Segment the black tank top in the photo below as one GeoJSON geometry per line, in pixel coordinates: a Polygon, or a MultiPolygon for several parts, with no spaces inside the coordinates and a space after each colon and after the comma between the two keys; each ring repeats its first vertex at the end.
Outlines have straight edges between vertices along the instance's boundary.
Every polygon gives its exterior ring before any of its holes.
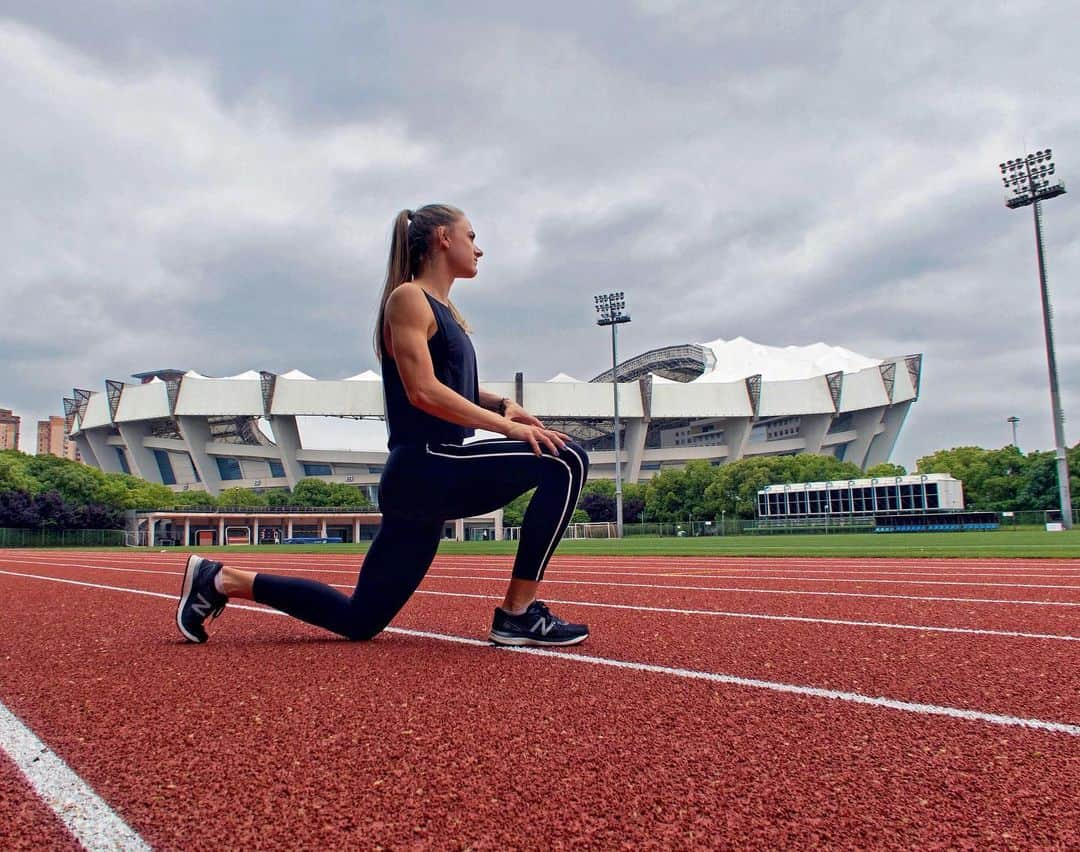
{"type": "MultiPolygon", "coordinates": [[[[383,329],[380,329],[379,339],[382,356],[382,374],[389,449],[393,450],[400,446],[445,443],[461,444],[474,434],[474,430],[435,417],[413,406],[408,399],[395,362],[386,351],[383,329]]],[[[437,324],[436,334],[427,342],[436,378],[441,382],[472,402],[479,404],[477,368],[475,351],[469,338],[448,308],[425,292],[437,324]]]]}

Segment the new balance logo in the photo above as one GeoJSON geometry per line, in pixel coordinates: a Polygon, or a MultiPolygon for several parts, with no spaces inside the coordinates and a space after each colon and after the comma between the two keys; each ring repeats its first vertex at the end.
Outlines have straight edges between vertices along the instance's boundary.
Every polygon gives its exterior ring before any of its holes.
{"type": "Polygon", "coordinates": [[[540,632],[541,635],[546,636],[557,626],[558,620],[553,618],[547,619],[541,616],[531,628],[531,632],[540,632]]]}
{"type": "Polygon", "coordinates": [[[192,610],[201,617],[206,618],[210,616],[212,606],[209,600],[207,600],[203,594],[199,593],[197,596],[197,602],[192,604],[192,610]]]}

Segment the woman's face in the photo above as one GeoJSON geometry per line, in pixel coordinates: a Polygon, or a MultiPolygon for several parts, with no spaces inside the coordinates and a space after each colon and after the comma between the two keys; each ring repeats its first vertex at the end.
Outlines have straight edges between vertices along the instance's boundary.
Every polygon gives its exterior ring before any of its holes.
{"type": "Polygon", "coordinates": [[[447,257],[453,276],[463,278],[472,278],[477,274],[478,260],[483,254],[482,250],[476,245],[475,240],[476,235],[467,217],[462,216],[449,226],[445,227],[445,242],[447,253],[447,257]]]}

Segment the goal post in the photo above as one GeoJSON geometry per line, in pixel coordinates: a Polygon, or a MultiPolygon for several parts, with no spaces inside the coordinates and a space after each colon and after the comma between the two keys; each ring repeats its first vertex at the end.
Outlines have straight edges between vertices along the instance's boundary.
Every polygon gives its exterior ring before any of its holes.
{"type": "Polygon", "coordinates": [[[610,539],[616,537],[616,524],[612,522],[571,523],[567,528],[564,538],[571,539],[610,539]]]}

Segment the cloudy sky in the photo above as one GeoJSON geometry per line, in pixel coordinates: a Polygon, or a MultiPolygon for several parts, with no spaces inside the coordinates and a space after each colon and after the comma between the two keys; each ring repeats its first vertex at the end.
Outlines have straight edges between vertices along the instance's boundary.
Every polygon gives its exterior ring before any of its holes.
{"type": "MultiPolygon", "coordinates": [[[[0,302],[4,317],[0,403],[24,416],[24,446],[33,442],[32,420],[61,411],[62,396],[146,369],[178,367],[221,376],[252,368],[340,378],[376,366],[369,342],[393,215],[401,208],[446,200],[466,210],[486,251],[479,278],[458,285],[454,298],[474,326],[483,379],[546,378],[560,371],[586,378],[605,368],[609,339],[593,323],[592,294],[624,289],[634,321],[620,335],[626,356],[658,345],[741,336],[775,346],[823,341],[875,357],[924,353],[923,386],[893,457],[904,465],[942,446],[1007,444],[1010,414],[1020,417],[1020,446],[1027,450],[1053,446],[1031,213],[1005,209],[997,163],[1051,145],[1064,180],[1080,174],[1079,6],[1065,2],[727,2],[723,0],[645,0],[618,2],[217,2],[37,0],[0,4],[0,183],[0,302]]],[[[1080,180],[1075,191],[1045,204],[1047,251],[1068,442],[1080,441],[1080,180]]]]}

